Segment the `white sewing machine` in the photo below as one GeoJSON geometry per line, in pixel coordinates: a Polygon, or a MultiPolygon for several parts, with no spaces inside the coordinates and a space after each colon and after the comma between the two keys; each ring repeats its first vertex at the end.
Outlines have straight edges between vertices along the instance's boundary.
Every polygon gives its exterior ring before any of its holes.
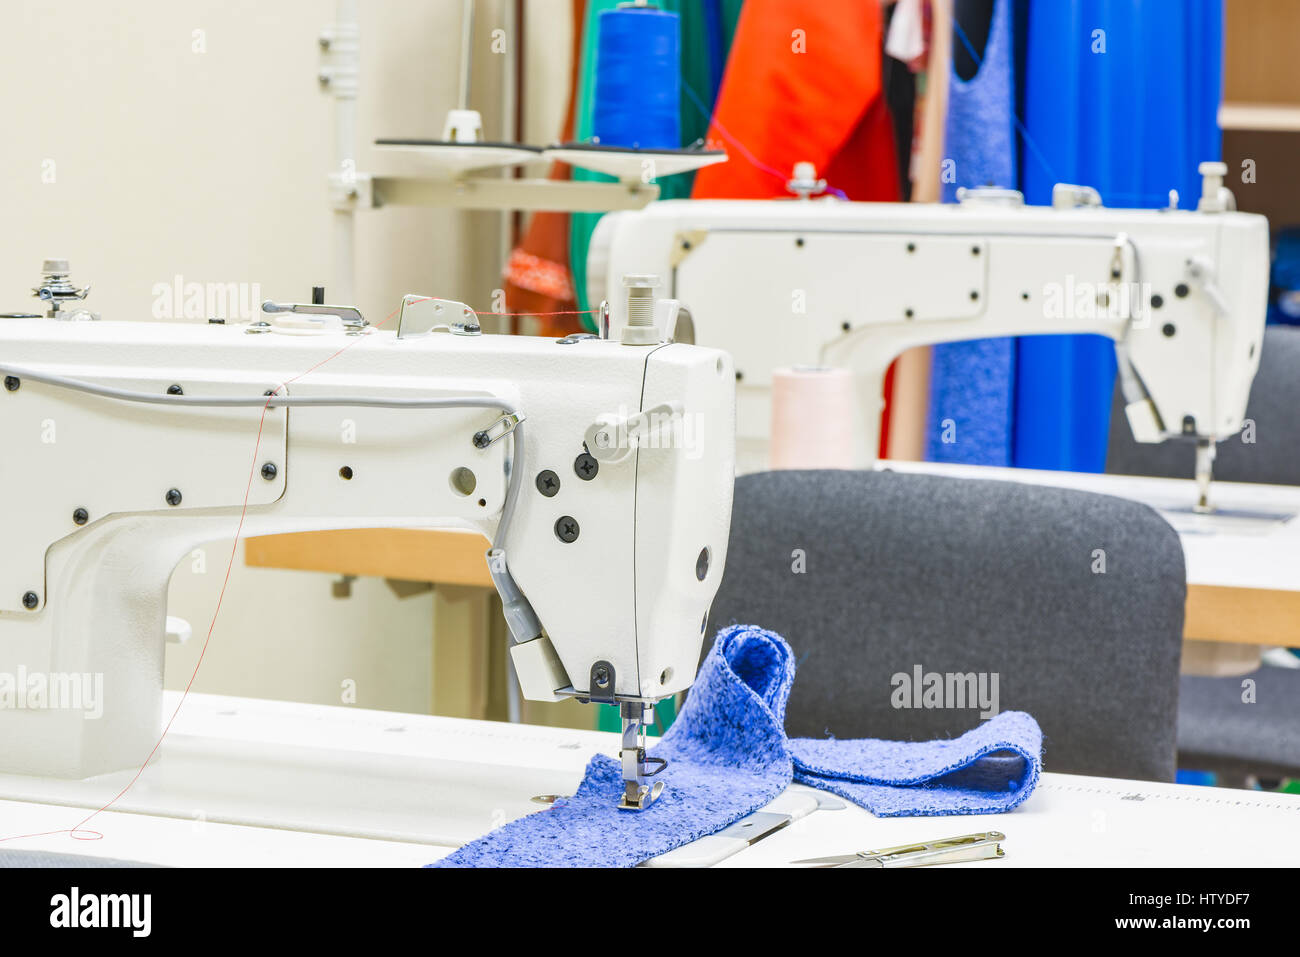
{"type": "MultiPolygon", "coordinates": [[[[867,465],[876,457],[884,377],[893,358],[914,345],[1010,335],[1098,333],[1114,339],[1128,417],[1137,441],[1158,442],[1177,436],[1197,441],[1201,507],[1206,507],[1215,442],[1239,432],[1258,360],[1267,303],[1269,251],[1265,217],[1240,213],[1223,182],[1226,165],[1202,163],[1203,194],[1195,211],[1105,209],[1094,189],[1058,184],[1052,207],[1026,207],[1014,190],[965,190],[958,204],[880,204],[807,199],[814,188],[807,173],[790,184],[801,199],[754,201],[670,201],[603,217],[590,253],[591,299],[598,302],[628,273],[662,277],[661,293],[681,301],[690,316],[674,320],[677,339],[726,348],[736,360],[738,456],[744,470],[764,467],[771,416],[771,373],[776,366],[841,365],[855,372],[862,408],[856,440],[857,461],[867,465]]],[[[627,322],[622,301],[608,294],[615,333],[627,322]]]]}
{"type": "MultiPolygon", "coordinates": [[[[215,537],[326,528],[461,526],[481,531],[494,544],[487,557],[513,637],[512,656],[524,696],[537,700],[581,699],[619,703],[624,720],[625,807],[645,808],[663,788],[643,747],[645,708],[693,683],[705,620],[725,563],[734,470],[734,370],[729,356],[717,350],[629,335],[627,344],[590,337],[551,339],[481,335],[474,311],[459,303],[407,295],[395,332],[371,328],[352,307],[266,303],[263,321],[244,325],[91,321],[85,310],[39,318],[0,318],[0,430],[6,454],[0,468],[6,547],[0,555],[0,674],[53,682],[102,674],[102,717],[34,705],[0,708],[0,773],[80,778],[144,764],[160,737],[166,584],[180,557],[215,537]]],[[[42,288],[52,302],[81,298],[55,260],[42,288]]]]}

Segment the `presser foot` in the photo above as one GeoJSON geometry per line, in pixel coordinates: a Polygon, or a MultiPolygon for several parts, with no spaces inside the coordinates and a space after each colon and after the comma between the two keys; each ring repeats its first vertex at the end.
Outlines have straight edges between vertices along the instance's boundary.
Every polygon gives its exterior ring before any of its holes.
{"type": "Polygon", "coordinates": [[[629,780],[625,785],[625,794],[618,805],[618,809],[637,811],[645,810],[660,797],[665,788],[665,782],[656,782],[652,785],[640,784],[629,780]]]}
{"type": "Polygon", "coordinates": [[[665,781],[650,782],[646,779],[659,775],[669,764],[666,759],[647,756],[644,744],[647,715],[653,715],[653,709],[641,702],[625,702],[620,703],[622,726],[622,747],[620,752],[625,788],[618,806],[621,810],[643,811],[650,807],[662,794],[665,789],[665,781]]]}

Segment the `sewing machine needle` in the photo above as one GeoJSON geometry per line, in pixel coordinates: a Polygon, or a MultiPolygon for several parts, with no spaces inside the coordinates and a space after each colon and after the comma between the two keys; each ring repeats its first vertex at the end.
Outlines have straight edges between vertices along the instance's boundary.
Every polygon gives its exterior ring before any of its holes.
{"type": "Polygon", "coordinates": [[[1211,439],[1197,439],[1196,452],[1195,476],[1197,488],[1197,502],[1194,508],[1196,512],[1208,513],[1213,511],[1208,499],[1216,450],[1215,442],[1211,439]]]}

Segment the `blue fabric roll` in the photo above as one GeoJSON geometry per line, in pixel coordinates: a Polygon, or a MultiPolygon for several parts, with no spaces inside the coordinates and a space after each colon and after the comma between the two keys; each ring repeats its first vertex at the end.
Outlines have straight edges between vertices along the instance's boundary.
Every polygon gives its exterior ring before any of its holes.
{"type": "Polygon", "coordinates": [[[1295,325],[1300,325],[1300,227],[1287,227],[1279,231],[1276,241],[1271,276],[1270,303],[1267,318],[1268,323],[1295,325]]]}
{"type": "Polygon", "coordinates": [[[677,13],[648,9],[624,8],[600,12],[592,134],[603,145],[649,149],[677,148],[681,145],[680,122],[680,22],[677,13]]]}
{"type": "MultiPolygon", "coordinates": [[[[1013,406],[1016,342],[1009,337],[938,345],[934,346],[925,456],[932,461],[999,466],[1012,464],[1013,406]]],[[[996,0],[988,37],[975,77],[965,81],[951,70],[944,161],[948,173],[942,180],[943,201],[954,202],[958,187],[1000,186],[1013,189],[1017,181],[1015,134],[1013,116],[1015,100],[1012,0],[996,0]]]]}
{"type": "MultiPolygon", "coordinates": [[[[1183,207],[1194,207],[1200,192],[1198,163],[1219,158],[1221,149],[1216,117],[1222,82],[1222,0],[1144,0],[1140,3],[1117,3],[1112,0],[1057,0],[1029,5],[1025,77],[1025,144],[1022,189],[1029,204],[1049,204],[1056,181],[1096,186],[1108,207],[1165,207],[1170,189],[1178,189],[1183,207]]],[[[1112,342],[1099,336],[1028,337],[1019,340],[1016,379],[1014,465],[1030,468],[1104,472],[1115,364],[1112,342]]]]}
{"type": "Polygon", "coordinates": [[[624,790],[620,762],[603,755],[594,756],[574,796],[495,830],[457,850],[432,866],[632,866],[722,829],[777,797],[793,780],[836,793],[882,816],[996,813],[1013,809],[1032,793],[1041,771],[1042,734],[1030,715],[1007,711],[956,739],[917,743],[865,740],[787,740],[784,731],[785,708],[794,677],[794,655],[781,636],[752,626],[736,625],[720,631],[680,715],[652,752],[669,760],[668,786],[656,804],[638,813],[615,807],[624,790]]]}

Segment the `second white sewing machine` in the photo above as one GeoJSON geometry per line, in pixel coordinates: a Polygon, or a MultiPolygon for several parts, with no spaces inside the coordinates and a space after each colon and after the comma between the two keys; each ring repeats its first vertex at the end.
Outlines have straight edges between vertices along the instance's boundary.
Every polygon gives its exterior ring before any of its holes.
{"type": "Polygon", "coordinates": [[[605,216],[593,237],[589,263],[592,302],[608,297],[614,332],[629,322],[618,285],[628,274],[646,274],[690,313],[667,330],[681,340],[724,348],[734,357],[737,377],[737,454],[742,472],[766,467],[773,369],[786,365],[843,366],[855,374],[860,402],[853,441],[859,465],[876,459],[885,373],[893,359],[911,347],[949,341],[1016,335],[1096,333],[1114,340],[1127,416],[1136,440],[1148,443],[1177,438],[1197,442],[1199,504],[1206,507],[1215,443],[1239,432],[1259,357],[1267,304],[1269,260],[1268,223],[1263,216],[1236,212],[1223,163],[1203,163],[1203,191],[1195,209],[1107,209],[1094,189],[1058,183],[1052,207],[1025,206],[1019,192],[1001,189],[963,190],[956,205],[859,203],[809,198],[810,172],[791,181],[800,199],[671,201],[605,216]]]}

